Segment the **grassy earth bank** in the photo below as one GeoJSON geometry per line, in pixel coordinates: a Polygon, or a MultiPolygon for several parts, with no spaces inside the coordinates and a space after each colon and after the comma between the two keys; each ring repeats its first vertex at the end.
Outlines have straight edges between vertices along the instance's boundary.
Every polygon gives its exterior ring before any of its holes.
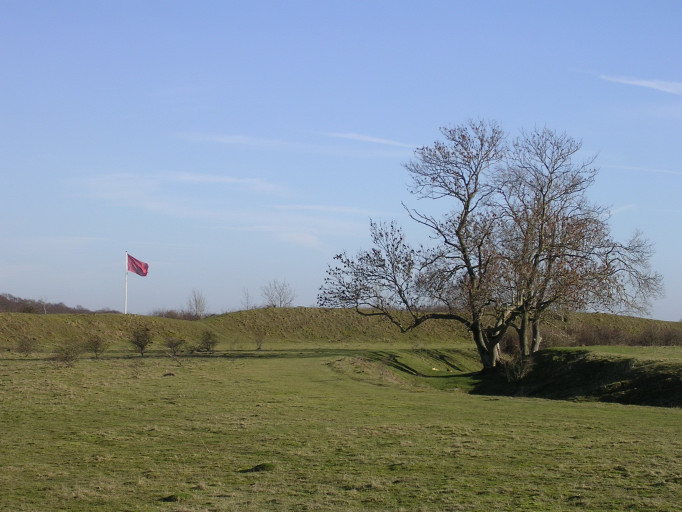
{"type": "Polygon", "coordinates": [[[94,335],[111,342],[104,357],[125,357],[131,354],[130,337],[134,329],[147,328],[153,333],[154,341],[146,355],[169,355],[163,341],[172,338],[187,340],[187,347],[200,339],[203,333],[210,332],[218,342],[217,351],[237,358],[241,352],[295,343],[305,347],[333,346],[360,349],[358,357],[379,363],[392,372],[421,380],[430,386],[442,389],[460,389],[481,394],[518,395],[560,399],[602,400],[631,404],[682,407],[682,346],[657,346],[658,342],[675,343],[682,324],[600,314],[563,316],[553,319],[547,326],[548,345],[585,343],[592,344],[599,333],[607,345],[619,340],[648,340],[649,348],[623,346],[546,349],[535,355],[533,362],[512,361],[497,374],[479,376],[480,364],[467,334],[459,324],[446,322],[428,323],[404,336],[381,318],[360,316],[352,311],[311,308],[268,308],[231,313],[195,321],[131,315],[48,315],[13,313],[0,313],[0,351],[8,357],[17,357],[16,346],[30,340],[29,349],[39,358],[51,358],[55,348],[65,342],[84,343],[94,335]]]}

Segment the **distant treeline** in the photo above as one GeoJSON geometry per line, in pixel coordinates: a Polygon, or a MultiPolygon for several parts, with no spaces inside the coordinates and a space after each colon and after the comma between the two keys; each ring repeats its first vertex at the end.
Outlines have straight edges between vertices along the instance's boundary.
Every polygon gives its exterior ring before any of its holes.
{"type": "Polygon", "coordinates": [[[90,310],[80,305],[73,307],[68,306],[63,303],[52,303],[42,300],[37,300],[20,298],[6,293],[0,294],[0,312],[21,313],[46,314],[71,314],[118,313],[118,311],[107,309],[103,309],[95,311],[90,310]]]}

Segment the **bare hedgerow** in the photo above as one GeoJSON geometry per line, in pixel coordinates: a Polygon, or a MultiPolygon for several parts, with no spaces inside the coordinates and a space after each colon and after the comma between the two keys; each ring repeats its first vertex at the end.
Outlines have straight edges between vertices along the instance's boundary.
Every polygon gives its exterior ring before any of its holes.
{"type": "Polygon", "coordinates": [[[682,346],[682,330],[673,328],[671,325],[663,325],[656,323],[649,323],[640,333],[631,336],[630,345],[641,346],[682,346]]]}
{"type": "Polygon", "coordinates": [[[629,333],[619,327],[610,325],[595,325],[583,324],[571,329],[569,333],[573,336],[576,345],[580,346],[613,345],[628,345],[629,333]]]}

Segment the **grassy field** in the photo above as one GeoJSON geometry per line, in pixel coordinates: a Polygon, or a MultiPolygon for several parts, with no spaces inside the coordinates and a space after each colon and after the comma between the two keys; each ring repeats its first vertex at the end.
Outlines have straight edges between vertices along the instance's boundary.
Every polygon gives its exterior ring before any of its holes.
{"type": "MultiPolygon", "coordinates": [[[[404,337],[376,318],[364,318],[347,311],[298,308],[239,312],[194,322],[128,315],[52,315],[0,314],[0,511],[108,510],[135,511],[363,510],[448,511],[682,510],[682,409],[600,403],[592,400],[616,400],[667,405],[660,397],[682,404],[682,347],[597,346],[553,349],[542,352],[536,369],[514,385],[479,375],[480,362],[473,346],[459,326],[435,322],[404,337]],[[84,342],[95,334],[111,343],[100,360],[85,352],[72,365],[54,360],[56,346],[71,341],[84,342]],[[219,341],[216,354],[171,356],[163,340],[180,337],[192,345],[208,330],[219,341]],[[145,357],[137,356],[128,342],[132,330],[142,327],[152,330],[155,340],[145,357]],[[512,397],[506,394],[569,398],[573,401],[512,397]],[[31,351],[17,351],[23,340],[32,340],[31,351]]],[[[630,337],[653,331],[648,321],[594,315],[582,318],[615,339],[614,325],[625,324],[630,337]]],[[[580,318],[565,321],[567,329],[580,330],[580,318]]],[[[671,323],[665,333],[680,327],[671,323]]]]}
{"type": "Polygon", "coordinates": [[[366,344],[346,342],[270,343],[257,352],[248,340],[213,356],[170,358],[157,348],[145,357],[135,356],[123,345],[114,346],[100,361],[85,355],[71,367],[49,361],[45,353],[25,357],[8,353],[0,361],[0,511],[98,510],[150,511],[311,510],[508,511],[619,510],[682,511],[682,409],[471,395],[465,392],[477,362],[469,346],[424,342],[418,350],[387,343],[366,344]],[[461,386],[445,390],[424,384],[460,378],[461,386]],[[436,363],[444,352],[460,366],[456,368],[436,363]]]}
{"type": "Polygon", "coordinates": [[[682,362],[682,347],[678,346],[648,347],[614,346],[598,346],[594,347],[587,347],[583,349],[597,354],[612,355],[623,357],[632,357],[641,360],[666,361],[682,362]]]}

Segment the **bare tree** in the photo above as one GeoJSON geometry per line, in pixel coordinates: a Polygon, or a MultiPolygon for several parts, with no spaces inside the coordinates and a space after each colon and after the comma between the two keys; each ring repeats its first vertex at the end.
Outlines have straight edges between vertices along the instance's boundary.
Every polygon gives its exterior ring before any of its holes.
{"type": "Polygon", "coordinates": [[[263,298],[264,298],[266,307],[289,307],[292,305],[295,298],[295,293],[293,289],[286,280],[282,281],[274,280],[268,283],[268,285],[261,288],[263,298]]]}
{"type": "Polygon", "coordinates": [[[16,339],[14,345],[14,349],[19,353],[25,357],[27,357],[33,353],[38,347],[38,343],[37,339],[32,337],[26,336],[21,336],[16,339]]]}
{"type": "Polygon", "coordinates": [[[132,331],[129,341],[133,346],[135,350],[139,352],[142,357],[143,357],[147,349],[152,342],[152,334],[149,328],[139,327],[132,331]]]}
{"type": "Polygon", "coordinates": [[[100,336],[95,334],[90,336],[85,342],[84,345],[85,349],[92,351],[96,359],[99,359],[100,355],[110,346],[110,342],[109,342],[100,336]]]}
{"type": "Polygon", "coordinates": [[[421,199],[447,200],[449,212],[439,217],[405,207],[412,219],[427,229],[435,243],[428,247],[412,248],[406,243],[402,231],[394,224],[370,224],[374,248],[351,257],[344,253],[335,258],[339,264],[329,268],[317,302],[322,306],[353,307],[363,315],[383,315],[405,332],[430,319],[459,321],[470,330],[484,368],[493,368],[499,360],[501,340],[511,326],[519,332],[523,355],[538,349],[540,342],[540,319],[549,308],[640,308],[660,291],[661,277],[648,269],[652,246],[638,234],[628,244],[620,244],[611,237],[604,208],[587,203],[584,193],[594,180],[593,157],[579,163],[573,160],[582,145],[573,139],[545,129],[523,134],[509,145],[501,129],[495,124],[480,121],[441,131],[445,139],[415,151],[415,159],[405,166],[413,180],[411,191],[421,199]]]}
{"type": "Polygon", "coordinates": [[[75,362],[86,349],[83,343],[78,340],[60,340],[55,344],[54,349],[53,360],[68,365],[73,365],[75,362]]]}
{"type": "Polygon", "coordinates": [[[198,352],[203,352],[213,354],[218,343],[218,340],[216,335],[213,331],[209,330],[205,330],[201,335],[199,343],[193,349],[198,352]]]}
{"type": "Polygon", "coordinates": [[[651,245],[637,233],[628,244],[621,244],[612,238],[608,224],[607,209],[587,201],[585,192],[593,182],[597,171],[592,165],[596,157],[575,161],[582,146],[581,142],[543,127],[523,134],[514,141],[504,168],[496,176],[499,209],[504,227],[500,232],[507,272],[505,282],[511,293],[509,298],[518,304],[518,320],[516,324],[522,357],[537,351],[541,344],[540,323],[545,311],[558,308],[580,309],[593,308],[633,312],[645,311],[650,298],[660,294],[661,276],[651,271],[648,263],[653,251],[651,245]]]}
{"type": "Polygon", "coordinates": [[[176,357],[181,350],[183,349],[186,344],[186,340],[176,337],[169,337],[164,340],[165,346],[170,350],[172,357],[176,357]]]}
{"type": "Polygon", "coordinates": [[[246,287],[243,290],[243,295],[242,306],[244,310],[249,310],[254,308],[253,300],[252,299],[249,291],[246,287]]]}
{"type": "Polygon", "coordinates": [[[196,319],[200,319],[206,317],[207,305],[206,300],[203,294],[197,289],[193,289],[188,300],[188,305],[187,305],[189,316],[196,319]]]}
{"type": "Polygon", "coordinates": [[[322,306],[351,306],[363,314],[376,314],[386,316],[403,331],[411,330],[428,319],[457,320],[470,330],[484,367],[493,368],[499,359],[499,344],[513,318],[515,308],[494,300],[489,294],[499,277],[498,255],[495,240],[496,217],[490,203],[494,190],[489,183],[489,175],[503,159],[505,149],[503,131],[494,123],[470,122],[460,127],[440,130],[446,141],[415,150],[416,159],[405,166],[414,181],[410,190],[420,198],[450,200],[451,212],[440,219],[414,210],[408,210],[413,220],[428,228],[438,243],[432,248],[413,249],[405,243],[403,234],[395,225],[383,226],[371,223],[372,235],[375,248],[350,259],[344,254],[337,256],[340,266],[329,270],[318,300],[322,306]],[[427,306],[439,306],[437,311],[427,306]]]}

